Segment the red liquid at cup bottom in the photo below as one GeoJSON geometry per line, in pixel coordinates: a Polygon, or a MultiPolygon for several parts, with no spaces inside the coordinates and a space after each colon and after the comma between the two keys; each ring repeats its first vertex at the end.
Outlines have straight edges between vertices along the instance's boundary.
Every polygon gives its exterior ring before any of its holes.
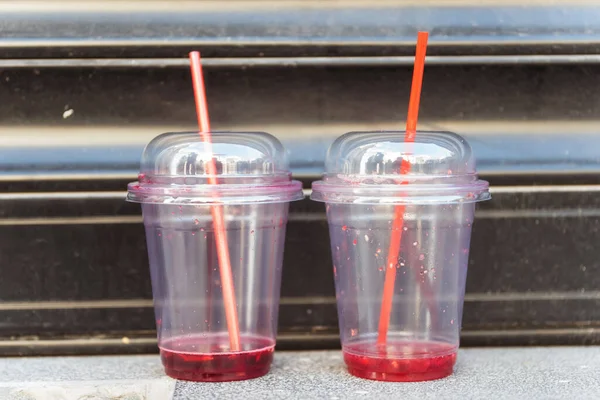
{"type": "Polygon", "coordinates": [[[374,340],[352,343],[343,347],[344,360],[351,374],[361,378],[384,381],[411,382],[433,380],[443,378],[452,374],[454,365],[456,361],[456,347],[447,343],[428,341],[414,341],[390,340],[384,345],[378,345],[374,340]]]}
{"type": "Polygon", "coordinates": [[[250,379],[265,375],[269,371],[273,358],[275,344],[274,340],[265,337],[245,336],[240,337],[241,351],[237,352],[229,352],[229,338],[225,335],[208,335],[204,336],[194,336],[176,337],[163,341],[159,346],[162,361],[166,374],[173,378],[191,381],[218,382],[250,379]]]}

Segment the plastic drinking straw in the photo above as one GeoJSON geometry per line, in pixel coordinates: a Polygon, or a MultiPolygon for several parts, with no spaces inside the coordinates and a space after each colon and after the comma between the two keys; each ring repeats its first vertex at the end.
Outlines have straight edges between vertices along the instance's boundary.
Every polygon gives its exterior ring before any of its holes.
{"type": "MultiPolygon", "coordinates": [[[[403,221],[405,209],[405,205],[397,205],[394,210],[394,217],[392,228],[391,238],[387,261],[379,323],[377,344],[385,344],[389,327],[396,274],[396,267],[400,251],[403,228],[403,221]]],[[[409,143],[414,142],[416,131],[425,59],[428,37],[428,32],[418,32],[412,83],[409,104],[406,126],[405,138],[405,142],[409,143]]],[[[406,174],[410,171],[410,164],[407,160],[403,159],[401,163],[400,172],[401,175],[406,174]]],[[[406,182],[401,182],[401,184],[406,184],[406,182]]]]}
{"type": "MultiPolygon", "coordinates": [[[[221,205],[212,205],[211,210],[215,235],[223,297],[231,351],[240,351],[240,337],[237,310],[230,258],[225,227],[223,209],[221,205]]],[[[200,55],[196,50],[189,54],[199,130],[200,135],[209,153],[213,154],[208,111],[200,55]]],[[[216,163],[212,156],[208,165],[208,179],[210,184],[214,185],[218,184],[216,163]]]]}

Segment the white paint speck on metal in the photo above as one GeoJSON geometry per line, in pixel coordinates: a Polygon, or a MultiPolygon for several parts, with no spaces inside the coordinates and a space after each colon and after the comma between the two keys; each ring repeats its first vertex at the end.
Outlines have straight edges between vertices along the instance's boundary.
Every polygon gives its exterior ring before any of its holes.
{"type": "Polygon", "coordinates": [[[74,110],[70,108],[68,108],[63,112],[62,117],[64,119],[66,119],[70,117],[74,114],[74,110]]]}

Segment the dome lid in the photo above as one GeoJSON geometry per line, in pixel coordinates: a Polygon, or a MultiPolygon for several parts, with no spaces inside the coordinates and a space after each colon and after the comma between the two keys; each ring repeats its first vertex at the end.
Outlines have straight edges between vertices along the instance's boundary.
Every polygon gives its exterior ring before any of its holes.
{"type": "Polygon", "coordinates": [[[165,133],[152,140],[146,147],[142,156],[139,180],[128,185],[128,200],[134,202],[184,204],[194,203],[211,204],[234,204],[283,202],[297,200],[303,198],[301,182],[292,181],[284,148],[276,138],[266,133],[258,132],[212,132],[212,145],[207,144],[196,131],[183,133],[165,133]],[[216,174],[211,176],[209,166],[211,162],[215,162],[216,174]],[[216,178],[217,184],[213,184],[216,178]]]}
{"type": "Polygon", "coordinates": [[[405,204],[429,204],[484,201],[490,198],[487,181],[478,180],[475,164],[475,159],[469,145],[463,137],[449,132],[417,132],[414,142],[404,142],[404,131],[386,131],[384,132],[351,132],[340,137],[331,146],[326,157],[326,169],[322,181],[314,182],[312,199],[333,203],[353,203],[376,204],[390,203],[405,204]]]}

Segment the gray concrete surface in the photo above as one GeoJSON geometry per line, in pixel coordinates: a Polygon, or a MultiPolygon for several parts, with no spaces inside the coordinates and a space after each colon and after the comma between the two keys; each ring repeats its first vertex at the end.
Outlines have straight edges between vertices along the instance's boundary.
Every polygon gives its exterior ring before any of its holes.
{"type": "Polygon", "coordinates": [[[339,351],[293,352],[276,352],[276,359],[271,372],[265,377],[247,381],[227,383],[204,383],[176,382],[164,376],[158,356],[49,357],[45,358],[0,358],[0,399],[19,400],[36,400],[40,399],[61,400],[81,399],[90,400],[130,400],[264,399],[437,399],[600,399],[600,347],[539,347],[535,348],[486,348],[461,350],[454,375],[443,380],[419,383],[387,383],[364,380],[352,377],[346,371],[339,351]]]}

